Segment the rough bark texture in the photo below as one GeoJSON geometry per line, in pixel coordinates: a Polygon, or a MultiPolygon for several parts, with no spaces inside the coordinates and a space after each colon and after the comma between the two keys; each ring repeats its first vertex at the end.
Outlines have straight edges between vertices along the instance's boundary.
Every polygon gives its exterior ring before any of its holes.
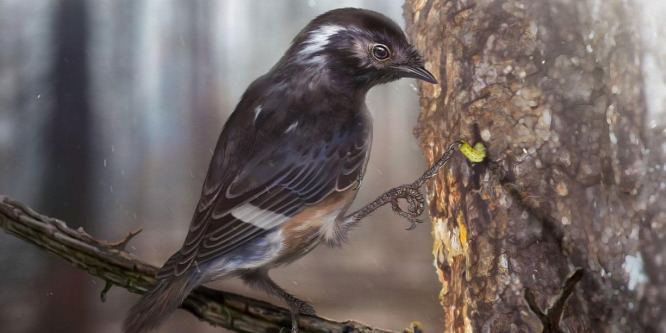
{"type": "Polygon", "coordinates": [[[443,286],[440,296],[448,332],[666,332],[665,243],[664,183],[663,128],[647,128],[644,123],[646,108],[643,95],[639,36],[633,19],[637,14],[630,2],[615,0],[608,1],[532,0],[517,1],[410,0],[405,9],[409,35],[427,59],[426,68],[437,75],[441,85],[421,85],[421,114],[417,131],[426,157],[432,164],[451,141],[459,137],[486,143],[491,161],[476,165],[454,160],[428,186],[428,201],[433,224],[435,262],[443,286]],[[574,292],[568,300],[556,301],[565,289],[574,292]],[[566,281],[579,268],[585,272],[577,286],[578,273],[563,287],[566,281]],[[533,300],[531,310],[525,298],[533,300]],[[548,327],[541,322],[555,322],[548,327]]]}
{"type": "MultiPolygon", "coordinates": [[[[137,233],[131,233],[121,242],[111,243],[93,238],[81,229],[75,230],[68,228],[64,222],[37,213],[27,207],[0,194],[0,227],[6,232],[59,256],[78,268],[83,270],[106,281],[107,285],[101,295],[104,301],[105,293],[113,284],[135,293],[144,293],[154,282],[154,277],[158,269],[141,261],[123,250],[127,241],[137,233]]],[[[291,327],[291,316],[288,310],[268,303],[225,292],[218,291],[203,287],[199,287],[188,296],[182,307],[203,321],[238,332],[279,332],[282,327],[291,327]]],[[[392,333],[389,331],[370,327],[354,321],[337,322],[316,316],[300,316],[299,329],[308,332],[331,333],[392,333]]]]}

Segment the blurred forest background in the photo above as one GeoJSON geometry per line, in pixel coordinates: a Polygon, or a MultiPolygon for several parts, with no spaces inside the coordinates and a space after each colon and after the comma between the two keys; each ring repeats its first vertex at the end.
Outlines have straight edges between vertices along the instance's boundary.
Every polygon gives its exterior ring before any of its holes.
{"type": "MultiPolygon", "coordinates": [[[[56,217],[101,239],[117,240],[127,232],[143,226],[144,230],[127,249],[150,263],[160,266],[182,243],[219,131],[247,85],[274,65],[297,32],[315,16],[333,8],[349,6],[378,10],[403,25],[402,0],[344,1],[286,1],[36,0],[0,0],[0,192],[26,203],[42,213],[56,217]]],[[[439,287],[432,263],[430,230],[427,224],[407,233],[407,224],[388,209],[381,209],[351,233],[351,242],[339,250],[321,247],[293,265],[272,272],[278,283],[299,297],[310,300],[320,315],[340,320],[353,319],[386,329],[401,330],[413,320],[421,321],[428,332],[442,331],[442,312],[437,299],[439,287]]],[[[114,287],[103,304],[99,301],[103,282],[9,235],[0,232],[0,332],[118,332],[126,311],[139,297],[114,287]]],[[[368,171],[355,207],[361,206],[392,186],[413,181],[426,167],[412,131],[419,113],[414,81],[406,80],[371,90],[367,102],[375,118],[374,148],[368,171]]],[[[161,327],[160,332],[220,332],[180,310],[161,327]]],[[[267,296],[249,290],[237,281],[226,281],[212,286],[262,299],[267,296]]]]}

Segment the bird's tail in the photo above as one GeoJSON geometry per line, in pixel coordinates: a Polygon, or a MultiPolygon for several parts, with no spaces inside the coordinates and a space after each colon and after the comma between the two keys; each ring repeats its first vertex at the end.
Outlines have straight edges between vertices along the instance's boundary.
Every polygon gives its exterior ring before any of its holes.
{"type": "Polygon", "coordinates": [[[131,308],[124,323],[123,328],[123,333],[143,333],[153,331],[175,310],[180,306],[190,292],[200,284],[201,280],[201,275],[194,273],[187,272],[179,276],[172,276],[158,280],[153,289],[147,292],[140,301],[131,308]]]}

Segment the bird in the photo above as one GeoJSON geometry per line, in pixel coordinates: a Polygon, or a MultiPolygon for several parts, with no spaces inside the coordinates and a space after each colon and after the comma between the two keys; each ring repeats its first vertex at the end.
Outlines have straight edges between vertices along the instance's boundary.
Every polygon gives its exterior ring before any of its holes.
{"type": "Polygon", "coordinates": [[[285,302],[292,313],[292,332],[298,332],[298,315],[316,315],[312,306],[290,294],[275,283],[268,274],[270,269],[295,261],[322,244],[338,246],[347,239],[347,232],[358,220],[345,215],[356,196],[364,174],[370,153],[372,138],[372,119],[365,103],[366,94],[372,87],[404,78],[413,78],[436,84],[437,80],[424,66],[424,60],[396,22],[378,12],[355,8],[339,8],[320,14],[298,33],[285,53],[271,69],[250,84],[224,125],[215,148],[189,228],[181,249],[169,258],[157,274],[154,286],[128,312],[123,329],[125,333],[153,332],[182,303],[189,293],[199,285],[226,278],[239,278],[247,284],[285,302]]]}

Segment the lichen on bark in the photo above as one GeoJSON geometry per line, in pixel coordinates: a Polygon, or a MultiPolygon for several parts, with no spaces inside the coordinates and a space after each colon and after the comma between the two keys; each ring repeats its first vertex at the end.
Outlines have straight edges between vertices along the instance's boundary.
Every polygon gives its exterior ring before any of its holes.
{"type": "Polygon", "coordinates": [[[567,304],[560,327],[565,331],[666,331],[666,301],[662,260],[645,259],[664,255],[665,215],[655,203],[664,198],[664,189],[658,185],[666,179],[662,168],[649,168],[665,164],[663,156],[648,148],[664,143],[664,135],[644,127],[645,107],[641,69],[641,45],[635,17],[636,9],[624,1],[512,0],[501,1],[417,0],[406,3],[405,15],[410,36],[427,61],[426,68],[437,75],[441,85],[420,85],[422,111],[416,132],[428,161],[435,161],[449,142],[461,137],[471,141],[483,140],[494,163],[470,164],[458,157],[428,187],[428,200],[433,225],[435,265],[443,285],[440,297],[445,313],[446,332],[491,331],[541,331],[541,323],[524,301],[524,290],[529,287],[541,309],[548,309],[576,267],[587,272],[567,304]]]}

